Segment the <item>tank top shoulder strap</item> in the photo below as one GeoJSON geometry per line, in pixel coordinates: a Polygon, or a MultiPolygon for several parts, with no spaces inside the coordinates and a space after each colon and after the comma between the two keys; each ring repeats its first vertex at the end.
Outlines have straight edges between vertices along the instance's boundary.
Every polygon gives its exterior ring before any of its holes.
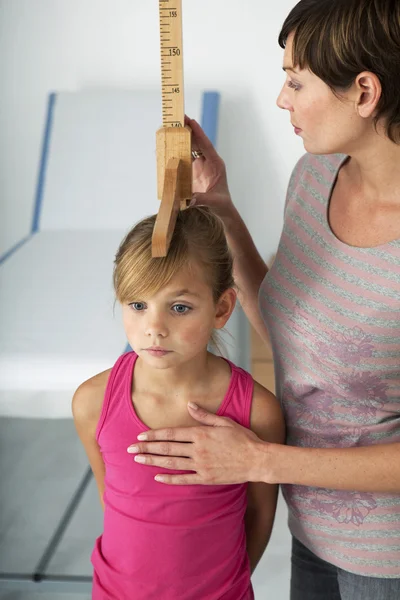
{"type": "Polygon", "coordinates": [[[250,428],[251,411],[254,386],[254,381],[251,375],[241,368],[234,365],[231,361],[227,360],[232,372],[231,381],[227,395],[219,413],[221,416],[225,416],[230,418],[246,428],[250,428]]]}
{"type": "Polygon", "coordinates": [[[100,416],[96,431],[96,440],[98,441],[102,429],[107,417],[112,411],[119,410],[120,404],[124,401],[125,397],[126,386],[130,384],[134,365],[138,355],[134,352],[129,352],[120,356],[117,360],[110,373],[105,391],[104,399],[100,416]]]}

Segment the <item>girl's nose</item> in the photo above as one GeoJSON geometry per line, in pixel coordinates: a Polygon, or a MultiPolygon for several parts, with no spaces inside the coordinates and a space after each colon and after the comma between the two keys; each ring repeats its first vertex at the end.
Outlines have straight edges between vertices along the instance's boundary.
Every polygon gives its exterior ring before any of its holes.
{"type": "Polygon", "coordinates": [[[145,327],[145,334],[149,337],[155,338],[162,337],[166,337],[168,334],[168,329],[163,319],[159,316],[154,315],[148,317],[145,327]]]}

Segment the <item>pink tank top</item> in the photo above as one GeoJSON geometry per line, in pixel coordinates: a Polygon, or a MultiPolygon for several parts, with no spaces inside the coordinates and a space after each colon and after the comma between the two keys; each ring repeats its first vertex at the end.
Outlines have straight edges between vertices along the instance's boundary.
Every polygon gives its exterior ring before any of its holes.
{"type": "MultiPolygon", "coordinates": [[[[138,434],[149,429],[137,416],[131,398],[132,377],[137,355],[132,351],[120,357],[111,371],[96,435],[106,468],[104,502],[104,533],[97,539],[91,558],[94,569],[92,600],[250,600],[254,598],[250,580],[250,568],[247,554],[244,519],[247,503],[247,484],[219,486],[169,486],[155,482],[154,476],[167,470],[136,463],[126,449],[137,440],[138,434]]],[[[228,417],[249,429],[253,386],[253,380],[248,373],[230,363],[232,373],[229,388],[217,414],[228,417]]]]}

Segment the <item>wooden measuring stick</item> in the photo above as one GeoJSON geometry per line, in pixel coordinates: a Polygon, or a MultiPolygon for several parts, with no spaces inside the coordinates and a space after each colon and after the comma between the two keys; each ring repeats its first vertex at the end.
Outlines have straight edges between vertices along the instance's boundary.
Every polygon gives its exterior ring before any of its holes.
{"type": "Polygon", "coordinates": [[[182,0],[159,0],[159,5],[161,60],[162,105],[163,127],[184,127],[184,92],[183,69],[183,45],[182,22],[182,0]]]}
{"type": "Polygon", "coordinates": [[[152,244],[152,257],[159,257],[167,255],[179,209],[185,209],[192,195],[192,177],[191,132],[190,128],[184,125],[184,101],[182,23],[182,0],[159,0],[161,55],[161,78],[163,127],[157,131],[156,138],[157,162],[157,178],[158,198],[162,201],[154,230],[152,244]]]}

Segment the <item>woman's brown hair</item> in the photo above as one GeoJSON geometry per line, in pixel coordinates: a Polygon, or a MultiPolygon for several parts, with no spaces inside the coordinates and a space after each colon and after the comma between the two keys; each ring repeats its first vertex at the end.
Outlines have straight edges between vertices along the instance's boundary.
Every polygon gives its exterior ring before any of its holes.
{"type": "Polygon", "coordinates": [[[307,68],[325,82],[335,93],[349,89],[359,74],[365,71],[372,72],[379,78],[382,88],[382,93],[374,120],[376,125],[381,119],[385,126],[387,135],[391,141],[400,144],[400,0],[301,0],[293,9],[285,20],[279,36],[279,45],[284,48],[290,34],[294,33],[293,52],[293,66],[302,69],[307,68]]]}

